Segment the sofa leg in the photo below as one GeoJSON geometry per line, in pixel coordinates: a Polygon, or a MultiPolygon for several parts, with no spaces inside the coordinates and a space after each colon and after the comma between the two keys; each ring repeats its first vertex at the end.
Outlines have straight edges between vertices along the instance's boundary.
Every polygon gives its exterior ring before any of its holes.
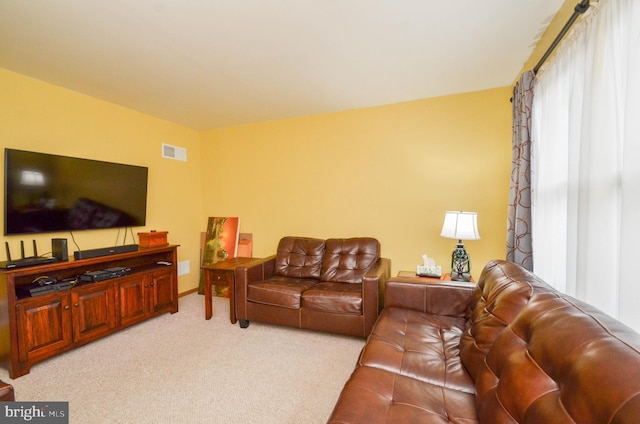
{"type": "Polygon", "coordinates": [[[243,328],[247,328],[249,326],[249,322],[248,320],[244,320],[240,319],[239,322],[240,327],[243,328]]]}

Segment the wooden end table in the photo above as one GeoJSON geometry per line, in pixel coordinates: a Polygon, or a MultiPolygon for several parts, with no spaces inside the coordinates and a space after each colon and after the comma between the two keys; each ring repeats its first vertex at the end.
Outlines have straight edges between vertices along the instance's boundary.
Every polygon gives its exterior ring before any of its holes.
{"type": "MultiPolygon", "coordinates": [[[[413,271],[399,271],[397,276],[407,278],[414,278],[419,281],[452,281],[451,278],[450,273],[443,274],[440,278],[434,277],[425,277],[419,276],[413,271]]],[[[475,282],[475,279],[471,278],[470,282],[475,282]]]]}
{"type": "Polygon", "coordinates": [[[255,258],[245,258],[239,257],[222,261],[209,265],[205,265],[201,267],[204,273],[205,283],[204,287],[205,307],[205,319],[210,320],[213,312],[212,305],[212,285],[228,287],[230,302],[230,320],[233,325],[237,322],[235,310],[235,269],[238,267],[250,266],[259,262],[263,259],[255,258]]]}

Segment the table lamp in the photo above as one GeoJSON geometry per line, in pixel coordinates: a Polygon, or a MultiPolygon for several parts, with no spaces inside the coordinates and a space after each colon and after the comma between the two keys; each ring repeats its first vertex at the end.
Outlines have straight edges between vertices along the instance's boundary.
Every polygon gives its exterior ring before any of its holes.
{"type": "Polygon", "coordinates": [[[477,212],[451,211],[447,211],[445,217],[441,233],[442,237],[454,239],[458,239],[457,248],[453,251],[451,265],[452,269],[451,274],[451,279],[455,281],[470,281],[471,277],[470,270],[470,258],[464,247],[462,240],[475,240],[480,239],[477,223],[477,212]]]}

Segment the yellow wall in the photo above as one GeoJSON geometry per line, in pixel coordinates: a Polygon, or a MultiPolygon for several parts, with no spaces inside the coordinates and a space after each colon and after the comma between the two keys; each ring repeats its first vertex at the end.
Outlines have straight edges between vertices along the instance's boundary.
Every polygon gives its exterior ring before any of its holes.
{"type": "MultiPolygon", "coordinates": [[[[180,293],[198,286],[200,232],[205,230],[208,216],[240,216],[242,232],[254,233],[254,256],[273,254],[279,238],[285,235],[324,237],[374,236],[381,241],[383,255],[392,259],[393,271],[414,269],[425,252],[448,270],[455,241],[439,237],[445,210],[477,210],[482,240],[465,242],[472,258],[474,276],[490,258],[504,258],[511,151],[511,87],[341,112],[200,132],[0,69],[0,146],[149,166],[148,226],[134,231],[167,230],[171,244],[180,244],[179,261],[190,261],[191,272],[180,278],[180,293]],[[160,158],[162,142],[185,147],[188,151],[188,163],[160,158]]],[[[522,70],[532,69],[572,12],[577,0],[566,1],[522,70]]],[[[116,243],[117,230],[75,232],[75,238],[82,249],[110,246],[116,243]]],[[[18,253],[20,240],[36,238],[41,253],[48,251],[51,237],[69,237],[68,233],[21,237],[4,237],[18,253]]],[[[70,239],[70,252],[76,250],[70,239]]]]}
{"type": "MultiPolygon", "coordinates": [[[[199,233],[205,230],[208,216],[240,216],[242,232],[254,233],[254,257],[273,254],[278,241],[284,234],[320,237],[376,236],[381,242],[383,255],[392,259],[393,272],[414,269],[425,252],[448,270],[455,241],[439,237],[445,210],[477,210],[482,240],[466,242],[476,277],[489,258],[504,257],[506,213],[511,156],[510,87],[362,109],[199,132],[5,70],[0,70],[0,132],[1,146],[139,165],[149,167],[148,226],[133,231],[167,230],[171,244],[180,244],[179,261],[190,261],[191,273],[180,277],[179,292],[196,288],[199,274],[199,233]],[[188,148],[188,163],[160,158],[163,142],[188,148]]],[[[75,238],[83,250],[115,245],[117,230],[74,232],[75,238]]],[[[40,254],[49,251],[51,237],[69,238],[70,254],[76,249],[68,233],[3,237],[17,254],[20,240],[37,240],[40,254]]]]}
{"type": "MultiPolygon", "coordinates": [[[[199,233],[202,229],[201,224],[202,209],[200,179],[200,136],[199,132],[42,82],[0,69],[0,137],[2,150],[6,147],[123,163],[149,167],[147,227],[133,229],[138,232],[154,229],[168,232],[169,243],[182,245],[178,251],[179,261],[190,261],[191,273],[179,278],[179,290],[183,292],[197,285],[199,270],[199,233]],[[160,158],[162,142],[188,148],[188,163],[160,158]]],[[[37,240],[39,254],[50,252],[52,237],[68,238],[70,256],[76,249],[68,232],[42,235],[1,237],[2,246],[5,240],[9,242],[14,256],[19,256],[21,239],[25,241],[27,253],[31,252],[31,239],[37,240]]],[[[75,239],[82,250],[115,245],[118,230],[74,231],[75,239]]],[[[0,216],[5,212],[0,207],[0,216]]],[[[5,257],[3,247],[1,257],[5,257]]]]}
{"type": "Polygon", "coordinates": [[[474,276],[478,274],[488,259],[505,257],[506,221],[511,159],[511,87],[313,116],[206,131],[202,135],[203,206],[205,221],[207,216],[240,216],[241,231],[254,234],[254,257],[274,254],[278,240],[287,234],[324,238],[331,237],[374,236],[381,241],[383,256],[391,258],[394,275],[398,270],[414,270],[425,252],[446,270],[450,270],[450,255],[457,242],[439,236],[446,209],[478,211],[481,240],[465,242],[471,256],[474,276]]]}

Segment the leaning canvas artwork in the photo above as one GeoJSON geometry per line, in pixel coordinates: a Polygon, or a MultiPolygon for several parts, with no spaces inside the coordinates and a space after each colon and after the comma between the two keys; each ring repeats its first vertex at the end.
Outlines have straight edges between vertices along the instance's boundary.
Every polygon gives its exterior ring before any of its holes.
{"type": "MultiPolygon", "coordinates": [[[[239,217],[209,217],[207,229],[202,249],[202,265],[210,265],[228,259],[233,258],[237,256],[239,233],[239,217]]],[[[202,295],[204,292],[204,277],[202,272],[198,291],[202,295]]],[[[216,289],[216,295],[227,295],[224,293],[218,293],[218,289],[216,289]]],[[[222,287],[219,289],[226,291],[226,288],[222,287]]]]}

